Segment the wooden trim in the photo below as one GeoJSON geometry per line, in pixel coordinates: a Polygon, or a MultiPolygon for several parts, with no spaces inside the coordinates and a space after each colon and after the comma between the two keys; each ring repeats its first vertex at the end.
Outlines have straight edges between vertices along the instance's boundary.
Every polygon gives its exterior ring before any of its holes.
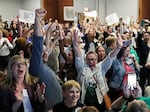
{"type": "Polygon", "coordinates": [[[140,21],[143,17],[142,13],[143,5],[143,0],[139,0],[139,15],[138,20],[140,21]]]}

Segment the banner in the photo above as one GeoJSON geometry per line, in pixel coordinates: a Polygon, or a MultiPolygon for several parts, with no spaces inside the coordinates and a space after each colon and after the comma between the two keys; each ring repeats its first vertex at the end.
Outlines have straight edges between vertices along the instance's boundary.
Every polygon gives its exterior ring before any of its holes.
{"type": "Polygon", "coordinates": [[[33,24],[34,22],[35,17],[35,13],[33,12],[28,11],[24,10],[19,10],[19,21],[22,22],[29,23],[33,24]]]}
{"type": "Polygon", "coordinates": [[[130,22],[131,20],[129,16],[127,16],[123,21],[125,24],[130,25],[130,22]]]}
{"type": "Polygon", "coordinates": [[[108,25],[112,25],[119,22],[119,19],[116,13],[114,13],[106,17],[106,22],[108,25]]]}
{"type": "Polygon", "coordinates": [[[84,11],[84,15],[88,17],[93,17],[95,20],[97,16],[97,12],[94,10],[95,11],[85,12],[84,11]]]}

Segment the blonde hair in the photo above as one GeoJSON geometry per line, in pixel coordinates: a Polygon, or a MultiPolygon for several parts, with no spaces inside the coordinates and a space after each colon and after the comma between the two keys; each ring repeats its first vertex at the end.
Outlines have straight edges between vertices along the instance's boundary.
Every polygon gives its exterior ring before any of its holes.
{"type": "Polygon", "coordinates": [[[8,63],[7,72],[7,76],[5,80],[4,79],[4,83],[3,81],[2,83],[4,87],[8,87],[11,88],[15,86],[15,81],[12,70],[12,66],[18,61],[20,61],[24,63],[25,63],[26,67],[27,67],[24,80],[24,83],[27,84],[31,85],[36,83],[38,80],[39,79],[32,76],[28,73],[28,66],[26,61],[24,57],[20,55],[13,55],[15,56],[11,57],[8,63]]]}
{"type": "Polygon", "coordinates": [[[108,36],[105,41],[106,42],[106,46],[109,47],[113,44],[116,43],[117,40],[116,40],[115,36],[111,35],[112,36],[108,36]]]}
{"type": "Polygon", "coordinates": [[[80,90],[81,90],[80,84],[76,81],[74,80],[69,80],[67,81],[63,84],[62,89],[64,91],[68,90],[73,87],[75,87],[80,90]]]}
{"type": "Polygon", "coordinates": [[[91,106],[85,106],[81,108],[78,112],[100,112],[95,108],[97,107],[91,106]]]}

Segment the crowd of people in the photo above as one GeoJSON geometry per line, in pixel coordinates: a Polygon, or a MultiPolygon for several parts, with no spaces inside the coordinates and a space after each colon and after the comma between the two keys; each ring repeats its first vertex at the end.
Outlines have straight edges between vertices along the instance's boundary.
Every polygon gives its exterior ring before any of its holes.
{"type": "Polygon", "coordinates": [[[35,9],[35,23],[31,25],[19,21],[19,17],[9,25],[5,22],[0,23],[0,100],[0,112],[53,112],[128,112],[150,112],[150,96],[149,98],[150,84],[150,32],[149,30],[150,22],[145,21],[145,24],[141,24],[132,20],[129,24],[125,24],[122,17],[117,24],[109,25],[102,25],[98,17],[95,19],[90,19],[86,18],[83,20],[79,20],[77,25],[73,23],[59,23],[59,21],[50,19],[46,20],[44,18],[47,12],[45,9],[35,9]]]}

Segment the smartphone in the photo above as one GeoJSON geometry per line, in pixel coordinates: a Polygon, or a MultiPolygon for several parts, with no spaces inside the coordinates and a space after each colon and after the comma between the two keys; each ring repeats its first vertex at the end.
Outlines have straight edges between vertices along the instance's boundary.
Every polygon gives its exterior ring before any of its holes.
{"type": "Polygon", "coordinates": [[[123,47],[126,47],[130,45],[131,44],[131,40],[126,40],[128,41],[123,41],[123,47]]]}
{"type": "Polygon", "coordinates": [[[128,87],[130,90],[134,90],[136,88],[137,78],[136,73],[129,73],[128,76],[127,80],[128,78],[127,82],[128,80],[128,87]]]}

